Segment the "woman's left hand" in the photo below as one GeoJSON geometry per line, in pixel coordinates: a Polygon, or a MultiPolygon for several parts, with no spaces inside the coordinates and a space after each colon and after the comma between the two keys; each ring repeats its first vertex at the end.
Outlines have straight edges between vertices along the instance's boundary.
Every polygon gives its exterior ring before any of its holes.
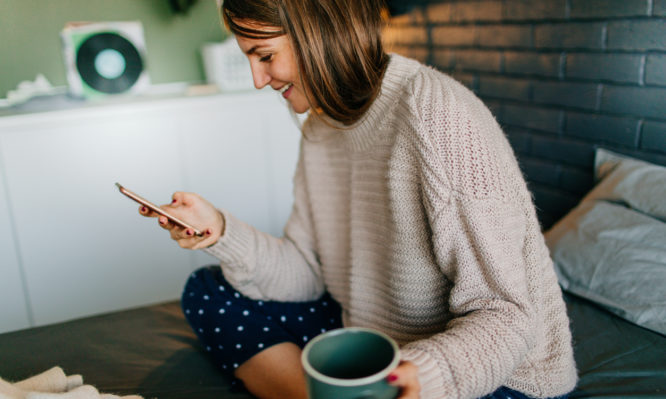
{"type": "Polygon", "coordinates": [[[403,361],[398,366],[387,378],[390,385],[393,385],[401,388],[400,395],[397,399],[420,399],[420,390],[421,388],[418,379],[418,367],[411,362],[407,361],[403,361]]]}

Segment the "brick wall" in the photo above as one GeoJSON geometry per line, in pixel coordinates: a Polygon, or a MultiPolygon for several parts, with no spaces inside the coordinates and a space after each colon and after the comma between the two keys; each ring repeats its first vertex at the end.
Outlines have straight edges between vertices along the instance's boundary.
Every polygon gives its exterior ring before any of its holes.
{"type": "Polygon", "coordinates": [[[418,59],[451,75],[471,89],[489,106],[512,143],[536,202],[542,224],[545,229],[572,208],[593,185],[592,169],[594,149],[600,146],[666,165],[666,0],[448,0],[417,6],[407,13],[392,18],[384,36],[391,51],[418,59]]]}

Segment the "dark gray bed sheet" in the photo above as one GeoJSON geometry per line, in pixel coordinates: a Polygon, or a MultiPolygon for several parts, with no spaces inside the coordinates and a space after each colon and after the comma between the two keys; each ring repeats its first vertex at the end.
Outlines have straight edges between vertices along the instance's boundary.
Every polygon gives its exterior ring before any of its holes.
{"type": "Polygon", "coordinates": [[[187,324],[177,301],[161,304],[15,332],[0,335],[0,377],[12,381],[17,381],[57,365],[63,368],[66,374],[82,374],[85,383],[95,386],[100,392],[125,395],[138,394],[145,398],[176,399],[248,399],[251,395],[232,392],[229,384],[202,352],[194,335],[187,324]]]}
{"type": "MultiPolygon", "coordinates": [[[[140,394],[146,398],[175,399],[248,399],[250,395],[232,392],[229,384],[208,360],[182,316],[178,303],[172,302],[0,335],[0,376],[9,380],[19,380],[57,365],[61,366],[67,374],[82,374],[86,383],[94,385],[102,392],[121,394],[140,394]]],[[[580,375],[579,385],[572,398],[666,398],[666,337],[631,324],[582,299],[566,295],[567,304],[572,322],[576,358],[580,375]]]]}
{"type": "Polygon", "coordinates": [[[579,382],[576,390],[571,398],[666,398],[666,336],[643,328],[620,318],[584,299],[566,294],[565,298],[571,322],[575,356],[579,373],[579,382]]]}

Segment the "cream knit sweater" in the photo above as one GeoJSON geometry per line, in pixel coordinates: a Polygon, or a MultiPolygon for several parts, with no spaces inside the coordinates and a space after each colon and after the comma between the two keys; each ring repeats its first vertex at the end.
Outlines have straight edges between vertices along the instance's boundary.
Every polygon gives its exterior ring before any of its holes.
{"type": "Polygon", "coordinates": [[[281,239],[262,233],[225,212],[226,229],[219,242],[205,250],[220,259],[226,279],[250,298],[294,301],[315,299],[326,289],[342,305],[345,326],[367,326],[384,331],[399,342],[402,357],[418,365],[423,399],[480,397],[504,385],[538,398],[565,394],[573,389],[577,379],[566,311],[531,198],[509,144],[490,112],[470,91],[446,75],[401,56],[392,55],[380,94],[363,119],[344,131],[311,117],[304,123],[299,163],[294,178],[294,208],[281,239]]]}

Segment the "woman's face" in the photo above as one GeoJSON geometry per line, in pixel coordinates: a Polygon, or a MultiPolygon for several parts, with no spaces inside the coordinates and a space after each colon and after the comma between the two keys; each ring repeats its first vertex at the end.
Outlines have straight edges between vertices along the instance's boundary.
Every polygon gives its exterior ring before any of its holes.
{"type": "MultiPolygon", "coordinates": [[[[249,59],[255,87],[259,90],[269,84],[274,90],[280,91],[282,95],[291,105],[294,111],[298,113],[305,113],[310,107],[303,88],[301,82],[297,60],[290,42],[286,35],[279,36],[267,39],[256,39],[248,38],[237,35],[236,39],[241,49],[249,59]]],[[[272,31],[271,28],[249,25],[254,29],[272,31]]]]}

